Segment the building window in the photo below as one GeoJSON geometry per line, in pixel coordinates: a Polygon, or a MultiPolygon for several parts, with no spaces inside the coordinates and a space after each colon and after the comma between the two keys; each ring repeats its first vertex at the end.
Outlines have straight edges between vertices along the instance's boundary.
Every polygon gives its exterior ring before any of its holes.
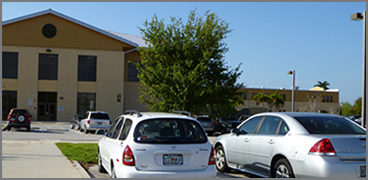
{"type": "Polygon", "coordinates": [[[58,55],[56,54],[39,54],[39,79],[42,80],[57,80],[58,70],[58,55]]]}
{"type": "Polygon", "coordinates": [[[87,111],[93,110],[92,111],[96,109],[96,94],[94,93],[78,93],[77,96],[77,114],[81,114],[81,115],[85,114],[86,110],[87,111]]]}
{"type": "Polygon", "coordinates": [[[247,100],[247,94],[245,93],[243,93],[243,100],[247,100]]]}
{"type": "Polygon", "coordinates": [[[8,78],[17,79],[18,73],[18,53],[14,52],[3,52],[2,55],[2,78],[8,78]]]}
{"type": "Polygon", "coordinates": [[[17,91],[2,91],[2,117],[4,121],[6,119],[8,114],[9,114],[11,108],[16,108],[17,106],[17,91]]]}
{"type": "Polygon", "coordinates": [[[129,62],[128,65],[128,81],[139,82],[138,74],[138,70],[135,65],[131,62],[129,62]]]}
{"type": "Polygon", "coordinates": [[[330,96],[330,102],[333,102],[333,96],[330,96]]]}
{"type": "Polygon", "coordinates": [[[78,81],[96,81],[96,71],[97,57],[95,56],[87,56],[82,55],[78,56],[78,81]]]}
{"type": "Polygon", "coordinates": [[[286,94],[282,94],[283,100],[286,101],[286,94]]]}
{"type": "Polygon", "coordinates": [[[325,100],[325,96],[322,96],[322,102],[323,102],[327,101],[325,100]]]}

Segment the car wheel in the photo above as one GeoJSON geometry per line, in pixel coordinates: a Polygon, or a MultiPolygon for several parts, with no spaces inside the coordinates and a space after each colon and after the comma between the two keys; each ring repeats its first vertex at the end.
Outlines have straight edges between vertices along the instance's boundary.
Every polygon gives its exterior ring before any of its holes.
{"type": "Polygon", "coordinates": [[[76,124],[72,123],[70,125],[70,129],[74,129],[75,125],[76,124]]]}
{"type": "Polygon", "coordinates": [[[79,124],[76,124],[75,127],[76,130],[80,130],[80,128],[79,124]]]}
{"type": "Polygon", "coordinates": [[[29,125],[26,127],[28,132],[29,131],[31,130],[31,126],[29,125]]]}
{"type": "Polygon", "coordinates": [[[83,128],[81,126],[79,130],[81,132],[83,132],[83,128]]]}
{"type": "Polygon", "coordinates": [[[112,166],[111,173],[110,177],[113,178],[117,178],[115,170],[115,168],[116,167],[112,166]]]}
{"type": "Polygon", "coordinates": [[[222,128],[221,130],[221,134],[225,134],[226,133],[225,128],[222,128]]]}
{"type": "Polygon", "coordinates": [[[103,167],[102,163],[102,159],[99,151],[98,153],[98,171],[102,173],[106,173],[106,169],[103,167]]]}
{"type": "Polygon", "coordinates": [[[26,119],[25,115],[21,114],[20,113],[17,117],[17,121],[20,123],[23,123],[26,119]]]}
{"type": "Polygon", "coordinates": [[[89,134],[87,133],[89,132],[86,127],[84,129],[85,134],[89,134]]]}
{"type": "Polygon", "coordinates": [[[227,166],[226,158],[225,154],[224,149],[222,146],[218,146],[216,149],[215,157],[216,159],[216,169],[220,172],[230,172],[231,169],[227,166]]]}
{"type": "Polygon", "coordinates": [[[284,158],[282,158],[277,161],[274,167],[273,174],[274,172],[273,178],[293,178],[295,177],[292,170],[290,163],[284,158]]]}

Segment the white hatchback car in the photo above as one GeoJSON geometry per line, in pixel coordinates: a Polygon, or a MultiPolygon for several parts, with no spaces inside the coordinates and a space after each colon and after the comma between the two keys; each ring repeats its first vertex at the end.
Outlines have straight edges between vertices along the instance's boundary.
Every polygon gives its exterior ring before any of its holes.
{"type": "Polygon", "coordinates": [[[214,149],[209,141],[203,128],[198,121],[190,117],[183,115],[167,113],[155,113],[151,112],[141,113],[137,111],[129,111],[118,117],[113,123],[102,139],[98,142],[98,166],[100,172],[106,171],[112,178],[175,178],[179,177],[190,178],[215,178],[217,173],[215,166],[215,153],[214,149]]]}

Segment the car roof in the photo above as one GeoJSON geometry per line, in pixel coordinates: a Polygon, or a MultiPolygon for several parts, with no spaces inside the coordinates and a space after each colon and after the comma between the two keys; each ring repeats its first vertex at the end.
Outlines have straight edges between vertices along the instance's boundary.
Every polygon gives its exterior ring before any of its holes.
{"type": "Polygon", "coordinates": [[[172,113],[160,112],[139,112],[140,115],[139,116],[136,114],[124,114],[120,116],[129,117],[134,117],[139,121],[147,119],[156,118],[175,118],[188,119],[195,120],[194,118],[184,115],[172,113]]]}
{"type": "Polygon", "coordinates": [[[256,116],[269,115],[275,115],[283,117],[287,116],[295,118],[296,117],[311,117],[315,116],[324,117],[328,117],[326,116],[332,117],[330,116],[340,117],[340,116],[333,114],[318,113],[310,112],[263,112],[265,113],[260,113],[256,114],[256,116]]]}
{"type": "Polygon", "coordinates": [[[87,113],[106,113],[108,112],[102,111],[87,111],[87,113]]]}

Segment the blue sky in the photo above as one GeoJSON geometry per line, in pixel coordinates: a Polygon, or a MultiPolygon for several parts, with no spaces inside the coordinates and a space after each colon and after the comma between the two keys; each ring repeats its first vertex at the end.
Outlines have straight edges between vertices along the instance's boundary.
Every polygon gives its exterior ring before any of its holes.
{"type": "Polygon", "coordinates": [[[50,8],[63,14],[101,29],[141,36],[138,27],[143,27],[144,20],[151,20],[155,13],[159,19],[164,19],[168,24],[171,17],[182,18],[185,23],[190,11],[195,9],[199,16],[204,16],[206,11],[214,12],[221,19],[229,23],[232,31],[225,40],[230,51],[225,54],[225,60],[230,67],[235,68],[242,62],[241,68],[243,72],[238,81],[249,87],[259,88],[263,86],[267,88],[280,88],[291,89],[292,83],[292,76],[286,73],[291,70],[296,70],[296,86],[303,90],[307,90],[313,87],[319,81],[327,81],[331,84],[328,88],[340,90],[340,102],[354,103],[356,99],[362,95],[363,21],[350,21],[350,15],[357,12],[362,12],[366,10],[366,2],[308,2],[304,3],[298,2],[221,2],[2,2],[2,21],[45,10],[50,8]]]}

